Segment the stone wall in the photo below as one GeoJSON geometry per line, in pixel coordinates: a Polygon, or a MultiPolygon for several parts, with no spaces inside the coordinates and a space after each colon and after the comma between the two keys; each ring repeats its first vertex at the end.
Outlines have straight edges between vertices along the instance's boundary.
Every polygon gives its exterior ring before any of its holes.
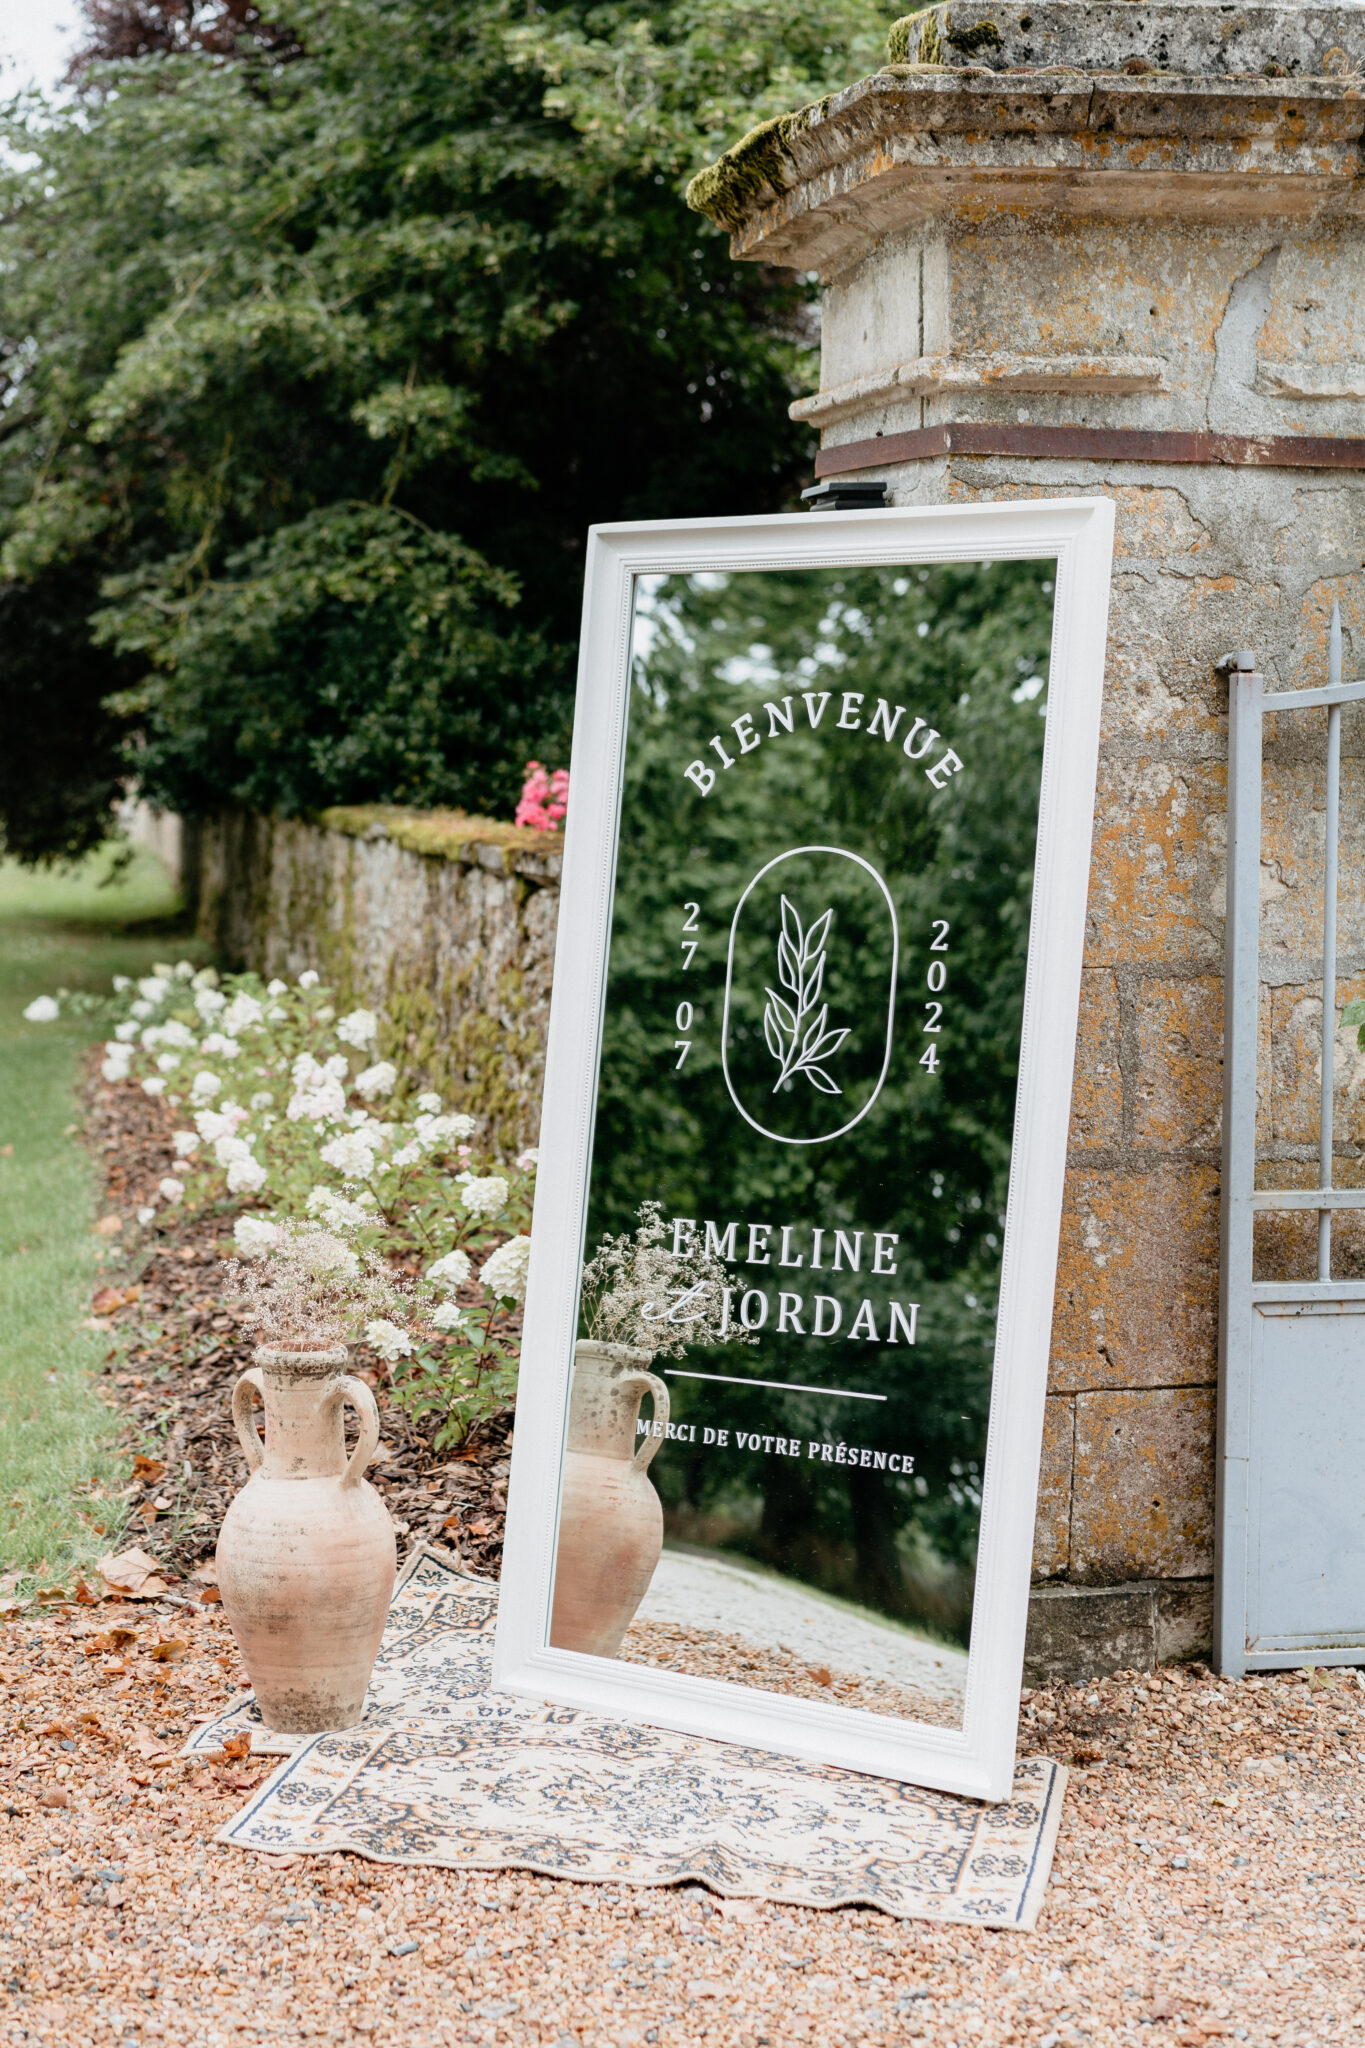
{"type": "Polygon", "coordinates": [[[225,963],[291,979],[311,967],[337,988],[342,1002],[364,1002],[384,1015],[381,1054],[402,1054],[453,1107],[475,1114],[493,1145],[505,1155],[536,1142],[559,892],[560,851],[547,835],[453,814],[359,807],[329,810],[314,823],[230,812],[205,821],[192,842],[193,874],[187,879],[200,933],[225,963]]]}
{"type": "MultiPolygon", "coordinates": [[[[1117,530],[1085,967],[1035,1557],[1029,1660],[1036,1675],[1076,1675],[1209,1650],[1214,1567],[1228,691],[1219,658],[1250,647],[1273,688],[1325,683],[1332,602],[1342,604],[1349,678],[1365,653],[1365,314],[1365,244],[1357,210],[1364,124],[1365,13],[1320,7],[1159,7],[949,0],[898,26],[908,59],[748,138],[699,181],[696,202],[733,230],[736,257],[820,270],[825,285],[821,391],[792,409],[823,432],[818,474],[884,478],[891,504],[918,506],[1102,492],[1116,504],[1117,530]]],[[[1266,720],[1258,1153],[1263,1186],[1315,1186],[1326,713],[1266,720]]],[[[1365,992],[1365,718],[1344,714],[1339,1001],[1365,992]]],[[[1353,1031],[1337,1041],[1336,1180],[1365,1181],[1364,1077],[1353,1031]]],[[[1264,1218],[1257,1278],[1312,1278],[1314,1215],[1264,1218]]],[[[1357,1223],[1336,1232],[1335,1278],[1365,1271],[1357,1223]]]]}

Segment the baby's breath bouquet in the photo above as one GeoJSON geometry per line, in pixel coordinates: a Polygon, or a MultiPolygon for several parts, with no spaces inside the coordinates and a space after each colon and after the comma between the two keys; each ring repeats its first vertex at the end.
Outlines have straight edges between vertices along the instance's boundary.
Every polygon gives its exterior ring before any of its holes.
{"type": "Polygon", "coordinates": [[[227,1260],[225,1268],[238,1296],[247,1303],[247,1320],[263,1342],[286,1349],[332,1347],[373,1333],[403,1335],[398,1319],[406,1320],[411,1312],[411,1290],[400,1283],[372,1250],[356,1248],[341,1232],[294,1220],[275,1223],[259,1218],[241,1218],[237,1227],[237,1243],[244,1257],[227,1260]]]}
{"type": "Polygon", "coordinates": [[[587,1337],[593,1341],[624,1345],[659,1356],[680,1356],[687,1345],[719,1340],[756,1343],[754,1334],[729,1324],[727,1297],[733,1286],[722,1260],[693,1237],[675,1253],[670,1242],[671,1232],[658,1201],[646,1201],[638,1211],[639,1225],[635,1232],[603,1239],[594,1257],[584,1265],[580,1317],[587,1337]]]}

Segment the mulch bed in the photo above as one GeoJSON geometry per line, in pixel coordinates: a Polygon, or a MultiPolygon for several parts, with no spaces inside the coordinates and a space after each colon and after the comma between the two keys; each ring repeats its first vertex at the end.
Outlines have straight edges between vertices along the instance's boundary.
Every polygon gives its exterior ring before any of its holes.
{"type": "MultiPolygon", "coordinates": [[[[223,1515],[247,1475],[230,1414],[232,1388],[252,1359],[255,1338],[243,1327],[241,1308],[226,1296],[223,1258],[231,1253],[235,1206],[187,1219],[160,1201],[156,1184],[174,1168],[171,1138],[177,1115],[132,1083],[108,1084],[95,1077],[86,1090],[86,1137],[104,1174],[104,1212],[96,1226],[112,1249],[126,1243],[129,1257],[94,1292],[91,1321],[111,1334],[105,1370],[111,1402],[125,1419],[130,1471],[131,1521],[119,1540],[140,1545],[171,1575],[182,1575],[212,1556],[223,1515]],[[145,1233],[135,1222],[140,1206],[158,1204],[157,1220],[145,1233]]],[[[374,1388],[382,1419],[381,1447],[367,1474],[393,1515],[401,1550],[426,1539],[456,1548],[467,1570],[495,1578],[500,1568],[513,1417],[507,1410],[485,1419],[458,1452],[433,1450],[434,1418],[415,1426],[388,1397],[387,1367],[359,1345],[351,1368],[374,1388]]]]}

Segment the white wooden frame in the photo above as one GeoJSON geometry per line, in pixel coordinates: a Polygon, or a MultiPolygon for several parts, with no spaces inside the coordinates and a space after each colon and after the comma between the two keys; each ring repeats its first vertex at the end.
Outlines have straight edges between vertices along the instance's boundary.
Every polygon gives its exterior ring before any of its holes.
{"type": "Polygon", "coordinates": [[[493,1683],[502,1690],[990,1800],[1006,1798],[1012,1783],[1087,900],[1114,515],[1106,498],[1074,498],[1001,504],[608,525],[589,534],[581,658],[532,1245],[493,1683]],[[947,1729],[548,1647],[560,1488],[584,1238],[629,696],[634,584],[636,575],[1055,557],[1054,626],[1022,1039],[966,1695],[961,1729],[947,1729]]]}

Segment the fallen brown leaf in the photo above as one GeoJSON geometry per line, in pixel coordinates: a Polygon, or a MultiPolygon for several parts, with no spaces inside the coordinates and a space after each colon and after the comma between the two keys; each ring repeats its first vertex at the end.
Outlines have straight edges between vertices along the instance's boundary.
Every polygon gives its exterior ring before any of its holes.
{"type": "Polygon", "coordinates": [[[251,1750],[251,1736],[249,1731],[240,1731],[224,1739],[222,1746],[222,1756],[230,1760],[238,1760],[247,1757],[251,1750]]]}
{"type": "Polygon", "coordinates": [[[71,1804],[70,1794],[63,1787],[54,1787],[39,1793],[39,1804],[48,1808],[64,1808],[71,1804]]]}
{"type": "Polygon", "coordinates": [[[154,1484],[164,1476],[168,1468],[165,1462],[154,1459],[138,1453],[133,1460],[133,1478],[148,1484],[154,1484]]]}
{"type": "Polygon", "coordinates": [[[119,1215],[111,1213],[100,1218],[93,1227],[95,1233],[107,1237],[119,1234],[123,1228],[122,1219],[119,1215]]]}
{"type": "Polygon", "coordinates": [[[209,1605],[221,1603],[221,1593],[215,1584],[214,1586],[206,1586],[200,1595],[200,1604],[209,1605]]]}
{"type": "Polygon", "coordinates": [[[161,1663],[176,1661],[187,1653],[190,1646],[184,1639],[175,1638],[156,1642],[150,1646],[148,1653],[154,1661],[161,1663]]]}
{"type": "Polygon", "coordinates": [[[168,1590],[167,1583],[159,1574],[158,1563],[139,1548],[135,1547],[121,1553],[103,1558],[98,1563],[99,1574],[106,1584],[130,1598],[154,1598],[168,1590]]]}
{"type": "Polygon", "coordinates": [[[78,1604],[97,1604],[99,1597],[88,1585],[82,1576],[77,1582],[74,1597],[78,1604]]]}

